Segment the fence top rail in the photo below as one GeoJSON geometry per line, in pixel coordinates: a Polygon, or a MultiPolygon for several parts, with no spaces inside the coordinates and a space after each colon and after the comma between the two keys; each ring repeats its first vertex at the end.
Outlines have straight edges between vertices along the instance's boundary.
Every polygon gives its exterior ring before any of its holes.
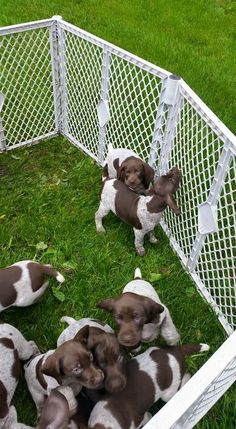
{"type": "Polygon", "coordinates": [[[206,362],[190,379],[174,396],[145,426],[145,429],[164,429],[172,427],[172,426],[192,405],[209,387],[214,381],[236,357],[235,343],[236,341],[236,330],[206,362]]]}
{"type": "Polygon", "coordinates": [[[92,34],[61,19],[60,22],[60,26],[64,29],[104,49],[105,48],[110,52],[115,54],[135,64],[151,73],[156,75],[163,79],[171,75],[171,73],[133,54],[123,49],[92,34]]]}
{"type": "Polygon", "coordinates": [[[192,105],[192,106],[196,108],[201,114],[208,124],[212,129],[222,140],[227,141],[232,144],[232,149],[234,153],[236,149],[236,137],[227,127],[197,95],[188,85],[184,80],[181,80],[181,90],[182,94],[192,105]]]}
{"type": "Polygon", "coordinates": [[[13,25],[10,26],[0,27],[0,36],[17,33],[20,32],[30,30],[37,29],[45,27],[49,27],[57,20],[53,17],[49,19],[35,21],[13,25]]]}

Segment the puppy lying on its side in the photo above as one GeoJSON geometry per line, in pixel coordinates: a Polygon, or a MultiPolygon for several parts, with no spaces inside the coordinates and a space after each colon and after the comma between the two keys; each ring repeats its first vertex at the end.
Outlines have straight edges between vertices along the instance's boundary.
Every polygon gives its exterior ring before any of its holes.
{"type": "Polygon", "coordinates": [[[121,295],[116,298],[103,300],[97,304],[98,307],[106,310],[112,313],[115,320],[119,327],[118,340],[122,345],[131,348],[138,348],[141,342],[149,342],[161,335],[168,345],[173,345],[177,344],[180,338],[170,315],[168,308],[162,304],[156,291],[150,283],[142,279],[140,268],[136,268],[134,276],[134,279],[126,285],[121,295]]]}
{"type": "Polygon", "coordinates": [[[45,275],[51,276],[56,278],[58,282],[62,283],[65,279],[59,272],[49,265],[40,264],[30,260],[18,262],[6,268],[0,270],[0,312],[11,306],[23,307],[31,305],[38,301],[50,283],[45,280],[45,275]]]}
{"type": "Polygon", "coordinates": [[[103,180],[110,178],[116,178],[125,184],[134,191],[141,194],[145,193],[145,190],[148,189],[150,183],[152,183],[154,179],[154,169],[145,162],[134,152],[128,149],[120,148],[114,149],[111,143],[108,146],[108,152],[106,160],[104,161],[103,174],[103,180]]]}
{"type": "Polygon", "coordinates": [[[112,328],[108,325],[100,321],[89,318],[85,318],[78,320],[68,317],[62,317],[61,321],[66,321],[69,325],[62,333],[59,337],[57,343],[58,346],[62,344],[66,341],[74,337],[84,326],[89,325],[89,335],[87,343],[87,347],[93,354],[95,363],[104,373],[104,387],[109,392],[121,391],[125,387],[126,381],[126,358],[123,349],[121,348],[112,328]]]}
{"type": "Polygon", "coordinates": [[[115,179],[109,179],[104,181],[100,199],[100,203],[99,208],[95,215],[95,220],[97,232],[105,232],[102,222],[103,218],[111,211],[127,223],[133,227],[135,238],[135,245],[136,251],[139,256],[145,255],[145,251],[143,244],[145,235],[149,233],[149,239],[152,244],[157,242],[154,232],[154,228],[160,221],[165,209],[169,206],[176,215],[180,215],[180,209],[178,208],[174,199],[174,195],[179,186],[181,178],[181,173],[177,168],[173,168],[168,174],[160,177],[151,189],[147,192],[147,196],[138,195],[129,189],[122,182],[115,179]]]}
{"type": "Polygon", "coordinates": [[[27,360],[32,356],[39,352],[38,348],[32,340],[28,342],[18,330],[12,326],[6,323],[0,323],[0,363],[1,361],[0,370],[0,428],[10,427],[10,424],[17,424],[17,417],[15,408],[10,406],[14,393],[18,383],[21,369],[21,360],[23,361],[27,360]]]}
{"type": "Polygon", "coordinates": [[[93,355],[87,348],[86,344],[89,336],[89,327],[85,326],[73,339],[64,343],[55,350],[51,350],[44,354],[37,356],[25,365],[25,378],[30,392],[37,408],[39,415],[47,395],[55,388],[62,384],[71,386],[76,396],[79,393],[82,387],[85,386],[91,389],[95,389],[102,385],[104,377],[102,370],[96,367],[93,362],[93,355]]]}
{"type": "Polygon", "coordinates": [[[184,356],[193,354],[209,350],[209,346],[205,344],[190,345],[170,346],[165,348],[151,347],[143,353],[129,361],[127,365],[127,383],[125,389],[121,392],[110,395],[106,394],[94,407],[89,419],[89,429],[137,429],[145,425],[151,416],[147,411],[159,398],[166,402],[170,400],[174,395],[188,380],[191,376],[185,370],[184,356]]]}

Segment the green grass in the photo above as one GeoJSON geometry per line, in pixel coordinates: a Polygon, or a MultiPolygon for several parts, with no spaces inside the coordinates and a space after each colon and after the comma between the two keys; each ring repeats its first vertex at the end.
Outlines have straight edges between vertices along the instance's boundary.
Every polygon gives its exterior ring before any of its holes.
{"type": "MultiPolygon", "coordinates": [[[[61,329],[59,321],[61,315],[107,317],[96,308],[96,302],[103,297],[117,294],[132,277],[135,266],[140,266],[145,279],[151,280],[154,274],[160,279],[154,283],[162,300],[168,305],[181,335],[182,341],[201,341],[211,344],[211,353],[215,351],[225,338],[225,334],[211,310],[202,300],[171,249],[162,230],[158,229],[159,242],[157,246],[146,244],[147,256],[141,260],[134,253],[132,229],[110,214],[106,220],[107,233],[104,237],[95,234],[94,213],[98,205],[101,172],[95,164],[63,139],[59,138],[31,148],[8,153],[0,156],[0,266],[4,267],[18,260],[30,258],[53,264],[65,274],[66,282],[61,289],[66,297],[64,302],[57,301],[50,288],[39,304],[25,309],[11,309],[1,314],[1,318],[19,328],[28,339],[35,339],[43,352],[55,346],[56,339],[61,329]],[[44,251],[37,250],[37,245],[40,241],[48,245],[44,251]]],[[[1,0],[0,26],[8,25],[50,17],[58,13],[66,20],[111,42],[184,78],[195,91],[232,131],[236,132],[235,117],[236,79],[235,71],[236,61],[235,53],[236,33],[235,29],[236,5],[234,0],[201,0],[197,1],[175,0],[169,2],[158,0],[71,0],[64,2],[57,0],[17,0],[1,0]]],[[[200,429],[235,429],[235,388],[231,388],[217,404],[197,426],[200,429]]],[[[35,410],[22,379],[15,398],[20,421],[33,424],[35,420],[35,410]]],[[[191,372],[195,372],[208,356],[191,358],[188,363],[191,372]]]]}
{"type": "MultiPolygon", "coordinates": [[[[96,302],[101,298],[117,295],[131,278],[136,267],[140,266],[144,278],[153,282],[163,302],[167,304],[180,331],[182,342],[205,342],[211,344],[211,352],[203,356],[194,357],[188,360],[189,369],[193,374],[226,338],[225,334],[212,311],[197,293],[191,281],[182,268],[177,256],[173,253],[161,228],[157,228],[158,245],[146,244],[147,255],[143,258],[136,256],[134,250],[132,229],[110,213],[104,222],[108,233],[102,236],[95,233],[94,214],[99,202],[101,171],[92,160],[79,151],[62,138],[57,138],[29,148],[3,154],[0,158],[0,200],[2,201],[0,215],[0,238],[1,266],[6,266],[16,261],[31,258],[47,263],[51,263],[65,275],[66,281],[61,290],[66,298],[62,303],[54,296],[52,288],[48,289],[40,303],[28,308],[12,308],[1,314],[1,319],[18,327],[27,339],[35,339],[42,352],[55,347],[57,337],[63,328],[59,322],[61,316],[66,315],[77,317],[91,316],[112,321],[106,314],[96,308],[96,302]],[[36,245],[42,241],[46,246],[45,250],[39,250],[36,245]]],[[[200,424],[199,428],[233,428],[233,410],[234,390],[227,393],[200,424]]],[[[35,410],[23,380],[19,385],[15,399],[20,421],[33,424],[35,420],[35,410]]],[[[52,286],[56,288],[56,281],[51,281],[52,286]]]]}

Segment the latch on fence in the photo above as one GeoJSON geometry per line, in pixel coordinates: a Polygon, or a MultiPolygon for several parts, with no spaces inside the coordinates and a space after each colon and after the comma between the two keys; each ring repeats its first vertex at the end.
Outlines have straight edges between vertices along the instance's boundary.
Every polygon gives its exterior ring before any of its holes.
{"type": "Polygon", "coordinates": [[[198,229],[201,235],[202,234],[207,234],[211,233],[216,232],[218,231],[217,220],[217,205],[212,205],[207,202],[206,202],[198,206],[198,229]]]}

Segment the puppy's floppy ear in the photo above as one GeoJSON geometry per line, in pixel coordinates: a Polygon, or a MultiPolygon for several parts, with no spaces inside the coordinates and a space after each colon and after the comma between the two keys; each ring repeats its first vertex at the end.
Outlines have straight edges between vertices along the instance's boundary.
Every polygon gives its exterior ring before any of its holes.
{"type": "Polygon", "coordinates": [[[164,311],[164,307],[160,304],[157,303],[151,299],[147,298],[145,298],[144,302],[144,306],[148,320],[149,324],[152,320],[154,321],[157,316],[164,311]]]}
{"type": "Polygon", "coordinates": [[[153,168],[148,165],[147,163],[143,162],[144,174],[144,179],[143,181],[145,188],[148,188],[149,184],[154,181],[154,172],[153,168]]]}
{"type": "Polygon", "coordinates": [[[124,161],[123,161],[117,171],[117,179],[123,182],[125,182],[125,172],[127,167],[127,163],[124,161]]]}
{"type": "Polygon", "coordinates": [[[115,300],[113,299],[107,299],[103,300],[98,303],[97,302],[97,307],[105,310],[109,312],[112,312],[114,308],[114,306],[115,300]]]}
{"type": "Polygon", "coordinates": [[[181,212],[180,208],[177,207],[179,206],[177,206],[174,198],[173,195],[169,194],[168,193],[165,197],[166,204],[167,204],[176,215],[179,215],[181,212]]]}
{"type": "Polygon", "coordinates": [[[62,363],[61,359],[56,356],[55,352],[47,358],[43,364],[41,368],[41,372],[46,375],[50,376],[54,378],[58,381],[59,384],[61,384],[62,380],[61,378],[62,374],[62,363]]]}
{"type": "Polygon", "coordinates": [[[72,340],[77,341],[83,344],[87,344],[88,339],[89,335],[89,325],[87,325],[85,326],[79,330],[79,331],[72,340]]]}

